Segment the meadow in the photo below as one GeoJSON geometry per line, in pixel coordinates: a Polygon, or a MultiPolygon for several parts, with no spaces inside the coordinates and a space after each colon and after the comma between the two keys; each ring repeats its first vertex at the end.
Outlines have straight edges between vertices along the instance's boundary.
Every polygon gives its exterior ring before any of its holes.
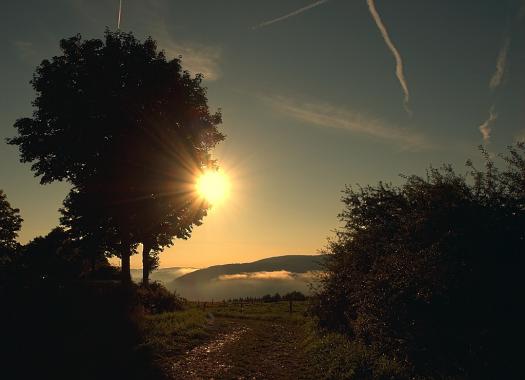
{"type": "Polygon", "coordinates": [[[159,368],[170,378],[183,378],[187,376],[225,378],[272,376],[277,379],[298,378],[309,378],[328,379],[332,378],[354,379],[364,364],[363,359],[345,336],[334,333],[323,333],[315,327],[315,321],[308,313],[308,301],[293,301],[291,313],[289,301],[280,302],[187,302],[183,310],[155,315],[145,316],[143,323],[143,341],[142,348],[146,348],[154,357],[159,368]]]}

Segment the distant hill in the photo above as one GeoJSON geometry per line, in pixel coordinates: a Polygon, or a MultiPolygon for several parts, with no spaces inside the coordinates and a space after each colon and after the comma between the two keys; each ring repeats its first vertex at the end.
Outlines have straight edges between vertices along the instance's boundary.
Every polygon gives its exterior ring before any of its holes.
{"type": "Polygon", "coordinates": [[[203,269],[197,270],[177,278],[167,284],[168,289],[175,291],[184,297],[193,300],[216,300],[252,296],[261,296],[265,294],[278,292],[282,294],[296,290],[305,293],[309,292],[309,283],[315,278],[315,273],[321,270],[321,263],[324,257],[320,255],[288,255],[268,258],[249,263],[217,265],[203,269]]]}
{"type": "MultiPolygon", "coordinates": [[[[150,274],[150,280],[159,282],[166,286],[175,279],[192,272],[197,270],[199,268],[181,267],[171,267],[169,268],[164,268],[158,269],[154,271],[150,274]]],[[[131,276],[133,281],[139,283],[142,279],[142,269],[131,269],[131,276]]]]}

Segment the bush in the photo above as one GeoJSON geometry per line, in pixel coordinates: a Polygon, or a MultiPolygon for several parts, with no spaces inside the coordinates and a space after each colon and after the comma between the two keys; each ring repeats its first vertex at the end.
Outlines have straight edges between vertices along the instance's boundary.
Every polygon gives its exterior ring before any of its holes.
{"type": "Polygon", "coordinates": [[[407,369],[403,367],[403,363],[396,361],[394,358],[379,354],[360,342],[349,339],[345,335],[338,333],[315,329],[314,326],[306,326],[308,334],[305,344],[305,348],[320,379],[339,379],[343,380],[382,379],[380,380],[408,378],[408,373],[407,369]]]}
{"type": "Polygon", "coordinates": [[[137,292],[138,298],[140,303],[148,313],[157,314],[167,312],[171,312],[183,309],[183,299],[177,296],[176,294],[169,291],[161,284],[157,282],[153,282],[146,286],[142,286],[138,287],[137,292]]]}
{"type": "Polygon", "coordinates": [[[331,253],[326,261],[326,274],[321,283],[313,309],[321,326],[344,335],[369,352],[373,352],[371,368],[377,368],[382,357],[404,365],[413,377],[511,378],[517,374],[518,352],[516,334],[522,329],[521,312],[525,287],[522,278],[525,244],[525,150],[523,145],[517,145],[504,160],[508,166],[500,172],[486,154],[486,170],[479,172],[468,162],[471,171],[467,177],[456,174],[450,166],[429,170],[426,178],[415,176],[405,177],[405,184],[398,186],[381,184],[357,189],[347,188],[343,197],[344,209],[340,217],[344,225],[328,248],[331,253]]]}

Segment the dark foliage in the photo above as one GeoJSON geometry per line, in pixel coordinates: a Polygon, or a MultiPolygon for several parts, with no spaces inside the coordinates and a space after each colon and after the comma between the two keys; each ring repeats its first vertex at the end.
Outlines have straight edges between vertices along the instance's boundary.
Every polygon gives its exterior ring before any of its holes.
{"type": "Polygon", "coordinates": [[[33,117],[16,120],[17,136],[8,140],[9,144],[18,145],[22,162],[32,163],[31,168],[43,183],[66,180],[74,186],[64,203],[62,224],[71,230],[72,237],[90,247],[89,252],[118,255],[122,258],[124,279],[129,281],[129,258],[139,244],[143,243],[144,280],[147,284],[149,271],[156,263],[150,254],[172,244],[172,238],[188,239],[194,225],[199,225],[209,206],[196,198],[193,187],[194,178],[205,167],[215,167],[215,162],[209,158],[209,150],[225,137],[216,128],[221,122],[221,112],[211,113],[207,103],[206,89],[202,85],[202,75],[192,76],[182,69],[180,59],[167,60],[151,38],[140,43],[131,33],[106,31],[104,40],[84,40],[78,35],[60,42],[61,54],[40,63],[31,82],[36,94],[33,117]]]}
{"type": "Polygon", "coordinates": [[[75,280],[81,278],[88,270],[86,260],[82,256],[79,249],[75,247],[73,243],[68,237],[65,231],[60,228],[55,228],[49,234],[44,237],[37,237],[21,248],[18,269],[19,275],[24,276],[26,281],[44,281],[61,282],[75,280]]]}
{"type": "Polygon", "coordinates": [[[25,245],[18,247],[9,261],[5,262],[0,272],[2,280],[0,286],[14,287],[23,286],[31,287],[48,286],[45,284],[58,284],[67,285],[72,282],[85,279],[98,280],[117,280],[115,268],[111,267],[104,256],[95,256],[84,251],[84,247],[80,246],[74,241],[70,239],[69,235],[62,228],[57,227],[44,237],[37,237],[25,245]]]}
{"type": "Polygon", "coordinates": [[[306,296],[302,293],[298,291],[294,291],[284,295],[282,298],[283,300],[292,301],[304,301],[306,300],[306,296]]]}
{"type": "Polygon", "coordinates": [[[265,295],[260,299],[264,302],[280,302],[282,298],[280,294],[278,293],[273,294],[275,295],[271,295],[269,294],[265,295]]]}
{"type": "MultiPolygon", "coordinates": [[[[0,297],[2,301],[0,355],[2,362],[1,374],[6,378],[68,378],[73,374],[76,379],[160,378],[160,374],[148,352],[136,351],[140,344],[141,315],[140,310],[144,310],[142,295],[137,286],[122,286],[118,281],[118,272],[102,257],[96,264],[94,272],[92,264],[61,228],[56,228],[44,237],[38,237],[18,249],[14,258],[1,267],[0,297]]],[[[154,297],[154,304],[166,309],[173,306],[175,300],[163,299],[161,295],[154,297]]]]}
{"type": "Polygon", "coordinates": [[[83,40],[80,35],[60,41],[61,55],[43,61],[37,69],[31,82],[37,94],[33,104],[35,108],[32,118],[23,118],[16,121],[18,136],[7,140],[11,144],[18,145],[22,161],[33,163],[31,168],[43,183],[66,180],[75,185],[86,184],[90,178],[112,165],[118,165],[122,169],[146,171],[153,168],[148,165],[145,169],[132,158],[143,153],[139,149],[156,150],[160,156],[148,157],[160,161],[179,155],[200,153],[205,157],[194,157],[202,160],[206,158],[207,149],[223,137],[215,128],[221,119],[221,114],[210,114],[207,106],[206,90],[201,86],[202,76],[191,77],[189,73],[182,70],[179,58],[167,61],[163,52],[158,52],[155,41],[150,38],[142,43],[129,33],[106,31],[105,41],[99,39],[83,40]],[[191,141],[197,152],[185,152],[181,149],[168,152],[171,157],[160,155],[161,151],[169,148],[162,139],[167,137],[169,143],[178,131],[180,137],[172,143],[182,143],[181,138],[191,141]],[[124,156],[115,156],[115,149],[124,156]]]}
{"type": "Polygon", "coordinates": [[[152,364],[154,360],[148,352],[137,350],[141,343],[140,328],[141,315],[136,313],[137,297],[134,287],[124,287],[117,282],[71,282],[65,286],[48,281],[39,283],[0,289],[2,308],[0,319],[2,327],[2,339],[0,343],[0,353],[2,360],[1,376],[7,379],[31,379],[35,378],[48,379],[162,379],[161,371],[152,364]]]}
{"type": "Polygon", "coordinates": [[[156,314],[167,312],[171,312],[183,309],[184,300],[168,290],[161,284],[157,282],[153,282],[145,286],[140,286],[137,291],[140,304],[141,304],[147,313],[156,314]]]}
{"type": "Polygon", "coordinates": [[[478,172],[470,162],[468,176],[457,175],[450,166],[429,170],[426,178],[410,175],[400,187],[383,184],[356,189],[346,188],[342,199],[345,207],[340,217],[344,226],[330,243],[325,275],[314,308],[321,326],[344,333],[361,346],[374,365],[369,365],[367,378],[377,378],[385,359],[403,369],[401,377],[514,378],[517,374],[522,314],[524,287],[522,276],[525,247],[525,171],[524,145],[518,145],[504,158],[505,169],[498,170],[485,152],[486,170],[478,172]]]}
{"type": "Polygon", "coordinates": [[[7,200],[6,194],[0,189],[0,266],[7,264],[8,262],[12,260],[18,248],[18,244],[16,240],[19,230],[21,229],[22,219],[19,214],[19,209],[11,207],[10,203],[7,200]]]}

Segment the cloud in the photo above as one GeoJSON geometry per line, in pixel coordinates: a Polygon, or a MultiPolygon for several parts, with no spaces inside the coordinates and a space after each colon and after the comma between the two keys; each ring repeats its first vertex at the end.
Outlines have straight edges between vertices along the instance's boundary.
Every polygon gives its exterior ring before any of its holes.
{"type": "Polygon", "coordinates": [[[249,280],[281,280],[286,281],[297,280],[308,281],[317,277],[317,272],[311,271],[303,273],[299,273],[291,272],[284,270],[280,270],[278,271],[270,271],[248,272],[239,273],[235,274],[221,275],[218,278],[219,281],[249,280]]]}
{"type": "Polygon", "coordinates": [[[292,17],[302,13],[312,8],[316,7],[325,3],[329,1],[330,0],[320,0],[308,5],[301,8],[292,12],[274,19],[263,22],[253,27],[252,29],[256,29],[268,26],[275,23],[292,17]]]}
{"type": "Polygon", "coordinates": [[[498,116],[495,112],[495,108],[496,107],[492,106],[489,111],[489,116],[479,127],[479,129],[483,137],[483,139],[485,143],[489,143],[490,141],[492,126],[495,122],[498,116]]]}
{"type": "Polygon", "coordinates": [[[222,49],[218,46],[206,44],[191,40],[183,40],[174,38],[171,31],[177,28],[170,25],[167,16],[178,9],[176,3],[163,0],[144,0],[136,2],[124,1],[115,2],[113,6],[109,7],[100,1],[80,0],[69,0],[69,4],[78,13],[78,17],[84,17],[93,27],[100,28],[99,21],[93,16],[102,12],[109,12],[113,15],[110,22],[124,31],[131,29],[138,36],[150,36],[157,41],[157,45],[160,49],[165,51],[168,58],[177,58],[182,55],[182,68],[193,74],[202,73],[207,81],[212,81],[219,79],[221,75],[220,67],[222,56],[222,49]],[[140,14],[140,18],[130,17],[135,14],[140,14]]]}
{"type": "Polygon", "coordinates": [[[514,142],[521,142],[525,143],[525,129],[522,129],[516,134],[514,138],[514,142]]]}
{"type": "Polygon", "coordinates": [[[34,63],[37,59],[38,55],[33,43],[32,42],[24,41],[14,41],[13,44],[18,53],[19,56],[22,61],[29,63],[34,63]]]}
{"type": "Polygon", "coordinates": [[[176,42],[170,39],[164,39],[159,39],[159,46],[162,47],[168,58],[182,57],[182,65],[185,70],[187,70],[194,75],[200,73],[204,75],[205,79],[213,81],[220,78],[220,62],[222,54],[222,50],[217,47],[208,46],[185,42],[176,42]]]}
{"type": "Polygon", "coordinates": [[[504,76],[506,67],[508,52],[510,44],[510,39],[508,36],[505,40],[503,45],[500,50],[496,63],[496,69],[493,75],[490,80],[489,85],[489,89],[493,90],[500,86],[504,76]]]}
{"type": "Polygon", "coordinates": [[[343,108],[336,107],[325,103],[301,103],[295,102],[283,97],[263,97],[262,99],[267,102],[275,109],[295,119],[318,126],[346,130],[352,132],[371,136],[380,139],[391,141],[400,144],[403,148],[415,150],[426,149],[431,148],[432,144],[421,134],[406,129],[388,125],[383,121],[366,117],[354,111],[343,108]]]}
{"type": "Polygon", "coordinates": [[[117,29],[120,30],[120,26],[122,13],[122,0],[119,0],[118,16],[117,21],[117,29]]]}
{"type": "Polygon", "coordinates": [[[401,56],[395,45],[394,45],[382,20],[375,6],[374,0],[367,0],[368,7],[371,14],[387,46],[393,55],[395,59],[396,64],[396,68],[395,72],[403,91],[404,97],[403,105],[408,114],[411,116],[412,112],[409,107],[409,103],[410,97],[409,91],[406,79],[404,74],[403,61],[401,56]]]}
{"type": "Polygon", "coordinates": [[[207,45],[193,41],[187,41],[177,40],[172,37],[164,14],[169,14],[169,9],[164,1],[151,0],[144,3],[144,22],[147,27],[147,31],[157,42],[160,49],[164,50],[168,58],[175,58],[182,57],[182,68],[194,75],[198,73],[203,74],[206,80],[214,81],[220,78],[221,74],[220,66],[222,55],[222,49],[218,46],[207,45]]]}
{"type": "Polygon", "coordinates": [[[242,273],[227,275],[222,275],[217,278],[222,281],[233,280],[293,280],[294,276],[291,272],[284,270],[278,271],[272,271],[250,272],[242,273]]]}

